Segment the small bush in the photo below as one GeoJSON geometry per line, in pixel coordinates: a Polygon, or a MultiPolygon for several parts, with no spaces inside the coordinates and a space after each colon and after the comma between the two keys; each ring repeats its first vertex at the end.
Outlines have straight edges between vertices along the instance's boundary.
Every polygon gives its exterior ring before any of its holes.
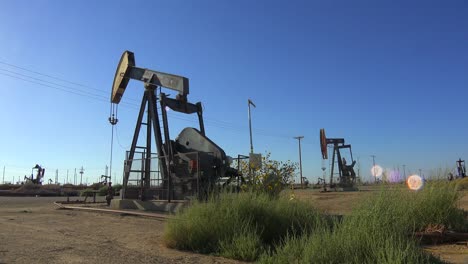
{"type": "Polygon", "coordinates": [[[325,219],[313,208],[308,204],[295,200],[291,201],[284,199],[273,199],[267,194],[244,193],[230,194],[220,194],[217,199],[213,198],[207,203],[196,202],[169,222],[165,230],[165,244],[170,247],[204,253],[214,253],[232,256],[238,259],[247,260],[255,260],[262,252],[262,248],[266,248],[280,242],[290,231],[299,234],[311,231],[325,223],[325,219]],[[228,250],[229,245],[234,248],[228,250]],[[241,245],[243,240],[246,245],[241,245]],[[264,245],[262,247],[254,245],[264,245]]]}
{"type": "Polygon", "coordinates": [[[244,193],[236,194],[222,194],[216,199],[212,199],[206,203],[197,202],[168,222],[164,237],[166,246],[206,253],[212,253],[235,259],[251,261],[258,259],[260,263],[443,263],[439,259],[423,251],[412,234],[418,231],[423,231],[430,226],[442,226],[448,229],[462,231],[467,230],[463,212],[456,207],[459,196],[456,183],[428,183],[424,189],[416,192],[398,188],[383,189],[376,195],[362,203],[352,214],[341,219],[322,216],[308,204],[283,198],[276,199],[267,194],[244,193]]]}
{"type": "Polygon", "coordinates": [[[350,215],[345,217],[341,223],[336,223],[335,228],[331,229],[316,230],[312,235],[300,236],[288,236],[282,244],[278,246],[273,254],[263,254],[260,263],[442,263],[440,260],[425,252],[419,247],[418,241],[412,238],[413,232],[421,231],[431,225],[442,225],[448,228],[459,230],[465,229],[463,215],[457,207],[458,194],[454,184],[428,184],[424,189],[418,192],[413,192],[406,190],[383,190],[377,195],[365,202],[350,215]]]}
{"type": "Polygon", "coordinates": [[[107,195],[108,191],[108,186],[103,186],[99,188],[99,192],[98,194],[99,196],[103,196],[107,195]]]}
{"type": "Polygon", "coordinates": [[[81,196],[83,196],[92,195],[95,190],[88,188],[87,189],[81,190],[81,196]]]}
{"type": "Polygon", "coordinates": [[[105,186],[104,184],[100,183],[94,183],[90,185],[89,188],[96,190],[98,190],[104,186],[105,186]]]}
{"type": "Polygon", "coordinates": [[[247,222],[242,223],[238,232],[231,239],[227,239],[220,241],[219,248],[220,246],[220,254],[225,257],[239,260],[252,261],[256,259],[258,255],[262,254],[262,249],[263,245],[257,231],[247,222]]]}
{"type": "Polygon", "coordinates": [[[122,184],[116,184],[114,185],[113,186],[114,190],[116,193],[120,191],[122,188],[122,184]]]}
{"type": "MultiPolygon", "coordinates": [[[[106,185],[101,186],[103,185],[101,185],[100,189],[99,187],[99,191],[98,195],[101,196],[106,196],[108,192],[108,186],[106,185]]],[[[122,185],[121,184],[117,184],[112,186],[114,190],[114,194],[116,194],[122,189],[122,185]]]]}

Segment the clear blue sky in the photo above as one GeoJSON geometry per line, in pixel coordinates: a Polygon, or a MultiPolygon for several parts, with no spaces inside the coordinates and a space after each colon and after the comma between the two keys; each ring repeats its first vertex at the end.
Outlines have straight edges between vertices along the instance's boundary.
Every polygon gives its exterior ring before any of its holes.
{"type": "MultiPolygon", "coordinates": [[[[363,179],[369,179],[373,153],[381,167],[392,169],[406,163],[407,169],[415,172],[420,168],[427,174],[434,168],[454,167],[455,160],[468,158],[468,124],[466,120],[466,109],[468,77],[468,4],[463,1],[1,1],[0,6],[0,121],[0,166],[6,166],[5,180],[29,174],[32,166],[38,162],[47,169],[46,178],[54,178],[57,168],[62,181],[68,170],[84,166],[88,182],[97,179],[109,162],[111,126],[107,121],[109,113],[109,96],[116,66],[123,50],[132,50],[135,54],[137,66],[183,75],[190,79],[190,102],[203,101],[207,135],[232,156],[249,153],[247,99],[251,98],[258,107],[252,110],[255,152],[272,152],[272,157],[279,160],[298,160],[298,146],[294,136],[304,135],[302,151],[304,175],[314,182],[321,173],[322,163],[319,144],[319,128],[325,128],[329,137],[344,137],[353,147],[355,159],[359,157],[363,179]],[[31,72],[32,71],[62,79],[66,82],[31,72]]],[[[114,150],[113,172],[121,179],[125,149],[130,145],[143,88],[141,82],[131,81],[120,106],[114,150]]],[[[183,127],[196,125],[177,116],[171,120],[172,139],[183,127]]]]}

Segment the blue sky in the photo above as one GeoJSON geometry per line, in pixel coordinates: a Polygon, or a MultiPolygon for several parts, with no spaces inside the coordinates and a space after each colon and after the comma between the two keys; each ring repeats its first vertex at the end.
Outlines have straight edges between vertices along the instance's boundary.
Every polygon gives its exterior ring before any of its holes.
{"type": "MultiPolygon", "coordinates": [[[[135,52],[137,66],[187,76],[190,80],[190,101],[203,103],[207,135],[232,156],[249,153],[247,99],[251,98],[258,107],[252,110],[254,152],[271,152],[274,159],[298,161],[298,146],[294,136],[303,135],[302,155],[304,176],[315,182],[321,174],[322,163],[318,137],[320,128],[325,128],[329,137],[343,137],[353,146],[354,158],[359,158],[362,178],[369,180],[373,154],[382,167],[392,169],[406,164],[407,170],[414,172],[421,168],[426,175],[434,168],[454,167],[457,158],[468,158],[466,107],[468,76],[468,50],[467,46],[468,6],[464,1],[337,1],[132,1],[3,1],[0,5],[0,118],[2,125],[0,132],[0,166],[6,167],[5,180],[28,174],[36,162],[47,168],[46,178],[54,178],[56,168],[62,181],[66,176],[66,171],[83,166],[89,182],[98,178],[109,163],[111,127],[107,120],[109,113],[109,95],[117,63],[124,49],[135,52]]],[[[121,102],[114,146],[113,174],[121,179],[125,149],[130,145],[143,88],[142,84],[132,80],[121,102]]],[[[195,126],[195,117],[173,115],[170,120],[172,139],[185,126],[195,126]]]]}

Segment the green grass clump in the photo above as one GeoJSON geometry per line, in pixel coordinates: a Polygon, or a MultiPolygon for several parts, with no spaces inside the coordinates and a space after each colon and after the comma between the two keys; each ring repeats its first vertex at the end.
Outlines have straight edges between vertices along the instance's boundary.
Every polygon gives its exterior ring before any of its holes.
{"type": "Polygon", "coordinates": [[[460,194],[455,183],[434,182],[428,183],[421,191],[411,191],[406,189],[382,187],[381,191],[359,205],[349,216],[333,219],[322,215],[306,203],[285,198],[275,199],[268,195],[255,193],[223,194],[204,203],[197,202],[168,222],[164,237],[166,245],[170,247],[204,253],[211,253],[235,259],[250,261],[257,260],[261,263],[443,263],[441,260],[423,251],[413,233],[426,230],[429,226],[461,231],[467,230],[467,224],[462,210],[457,207],[460,194]]]}
{"type": "Polygon", "coordinates": [[[219,247],[221,256],[229,258],[248,261],[252,261],[256,259],[262,252],[263,245],[260,237],[257,231],[253,226],[247,223],[242,226],[238,233],[234,234],[233,238],[220,241],[219,247]]]}
{"type": "Polygon", "coordinates": [[[321,216],[319,212],[306,203],[294,200],[290,201],[286,199],[275,199],[265,194],[246,193],[232,194],[225,193],[205,203],[196,202],[192,206],[176,216],[174,220],[169,221],[164,234],[165,244],[169,247],[205,253],[212,253],[243,260],[254,260],[265,250],[280,242],[289,233],[301,234],[310,232],[319,226],[325,225],[325,218],[321,216]]]}
{"type": "Polygon", "coordinates": [[[444,263],[436,258],[424,252],[415,241],[399,236],[388,236],[379,238],[369,233],[367,238],[360,233],[344,233],[340,227],[337,231],[326,231],[304,236],[292,236],[287,238],[274,254],[265,254],[260,258],[259,263],[271,264],[282,263],[383,263],[444,263]],[[350,236],[356,236],[351,239],[350,236]]]}
{"type": "Polygon", "coordinates": [[[334,229],[317,229],[314,233],[303,236],[288,236],[276,249],[272,254],[263,254],[259,263],[442,263],[440,260],[425,252],[419,247],[419,242],[412,236],[413,232],[421,231],[430,226],[443,226],[447,228],[458,230],[465,230],[466,224],[462,212],[456,206],[459,197],[454,184],[429,184],[422,191],[416,192],[405,190],[382,190],[379,194],[363,203],[360,207],[353,211],[352,215],[344,217],[342,222],[336,224],[334,229]]]}

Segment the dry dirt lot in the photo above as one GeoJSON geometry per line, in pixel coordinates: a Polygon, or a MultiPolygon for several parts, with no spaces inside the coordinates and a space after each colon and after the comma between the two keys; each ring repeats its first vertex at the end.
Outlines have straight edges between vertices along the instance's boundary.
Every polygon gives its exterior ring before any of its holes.
{"type": "Polygon", "coordinates": [[[161,237],[163,233],[164,222],[149,218],[67,210],[57,210],[53,202],[61,199],[54,197],[0,197],[0,263],[125,263],[240,263],[235,261],[213,256],[209,256],[168,249],[163,246],[161,237]]]}
{"type": "MultiPolygon", "coordinates": [[[[220,257],[203,255],[169,249],[162,244],[162,236],[165,222],[150,218],[68,210],[57,210],[53,202],[64,198],[48,197],[0,197],[0,263],[136,263],[241,263],[236,261],[225,259],[220,257]]],[[[321,193],[315,190],[296,190],[295,194],[298,198],[308,200],[320,208],[334,214],[347,214],[360,200],[365,198],[371,190],[360,192],[341,192],[321,193]]],[[[428,251],[440,256],[451,263],[468,263],[468,245],[444,245],[427,247],[428,251]]],[[[466,194],[459,205],[468,211],[468,195],[466,194]]]]}

